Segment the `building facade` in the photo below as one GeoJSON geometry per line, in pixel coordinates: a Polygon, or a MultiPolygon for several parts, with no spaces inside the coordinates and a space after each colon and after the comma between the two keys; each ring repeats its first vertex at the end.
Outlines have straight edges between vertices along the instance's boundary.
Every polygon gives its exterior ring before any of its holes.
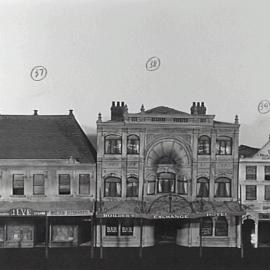
{"type": "Polygon", "coordinates": [[[173,242],[182,246],[197,246],[240,247],[240,217],[243,212],[237,200],[238,186],[238,155],[239,125],[237,116],[234,123],[219,122],[214,120],[215,116],[207,114],[204,103],[193,103],[189,113],[161,106],[146,111],[143,105],[139,113],[129,113],[127,106],[122,102],[113,102],[111,108],[111,120],[103,121],[100,113],[97,122],[97,196],[98,200],[96,233],[97,246],[120,247],[136,247],[151,246],[161,243],[173,242]]]}
{"type": "Polygon", "coordinates": [[[240,192],[241,203],[245,206],[246,213],[243,219],[243,241],[245,246],[262,247],[270,247],[270,138],[267,143],[260,149],[245,147],[240,148],[239,174],[240,192]]]}
{"type": "Polygon", "coordinates": [[[90,245],[93,241],[91,222],[93,216],[96,184],[96,153],[74,117],[72,111],[67,115],[39,115],[36,110],[33,115],[0,115],[0,246],[5,248],[20,247],[69,247],[85,245],[90,245]]]}

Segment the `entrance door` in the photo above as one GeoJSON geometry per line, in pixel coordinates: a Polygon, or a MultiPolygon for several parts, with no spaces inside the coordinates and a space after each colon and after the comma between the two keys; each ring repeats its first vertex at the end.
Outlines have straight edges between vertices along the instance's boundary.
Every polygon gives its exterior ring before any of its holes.
{"type": "Polygon", "coordinates": [[[155,222],[155,240],[157,244],[176,243],[176,237],[178,225],[178,222],[174,220],[160,220],[155,222]]]}
{"type": "Polygon", "coordinates": [[[258,228],[258,243],[260,247],[270,247],[270,221],[259,221],[258,228]]]}
{"type": "Polygon", "coordinates": [[[243,224],[242,228],[243,232],[243,244],[245,248],[249,248],[254,247],[254,245],[252,237],[254,235],[255,231],[255,224],[254,220],[250,219],[246,219],[243,224]]]}

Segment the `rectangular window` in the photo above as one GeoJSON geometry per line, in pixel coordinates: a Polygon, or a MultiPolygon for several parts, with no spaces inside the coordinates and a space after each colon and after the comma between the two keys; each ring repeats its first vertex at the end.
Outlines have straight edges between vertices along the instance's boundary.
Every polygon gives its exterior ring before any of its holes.
{"type": "Polygon", "coordinates": [[[111,219],[107,221],[106,226],[106,230],[105,232],[107,236],[118,236],[118,220],[116,219],[111,219]]]}
{"type": "Polygon", "coordinates": [[[266,185],[265,188],[265,200],[270,200],[270,185],[266,185]]]}
{"type": "Polygon", "coordinates": [[[62,195],[66,195],[70,194],[71,190],[70,189],[70,175],[68,174],[60,174],[59,177],[59,194],[62,195]]]}
{"type": "Polygon", "coordinates": [[[165,122],[165,118],[157,117],[153,117],[152,116],[151,121],[160,122],[165,122]]]}
{"type": "Polygon", "coordinates": [[[79,177],[79,194],[86,194],[84,195],[90,194],[90,175],[88,174],[80,174],[79,177]]]}
{"type": "Polygon", "coordinates": [[[187,193],[187,179],[183,176],[179,176],[178,180],[177,181],[177,193],[182,195],[186,195],[187,193]]]}
{"type": "Polygon", "coordinates": [[[124,219],[121,223],[121,236],[132,236],[133,234],[134,227],[132,219],[124,219]]]}
{"type": "Polygon", "coordinates": [[[257,189],[256,185],[247,185],[246,188],[246,200],[256,200],[257,196],[257,189]]]}
{"type": "Polygon", "coordinates": [[[34,174],[33,177],[33,194],[36,195],[44,195],[45,193],[45,188],[44,183],[45,183],[44,179],[44,175],[42,174],[34,174]]]}
{"type": "Polygon", "coordinates": [[[11,241],[15,241],[17,242],[27,240],[25,241],[29,241],[33,240],[33,226],[29,225],[8,225],[7,228],[7,240],[11,241]]]}
{"type": "Polygon", "coordinates": [[[216,154],[219,155],[231,155],[232,153],[232,139],[230,138],[218,138],[216,141],[216,154]]]}
{"type": "Polygon", "coordinates": [[[270,166],[266,166],[264,167],[265,171],[265,180],[270,180],[270,166]]]}
{"type": "Polygon", "coordinates": [[[155,185],[156,181],[148,181],[147,184],[147,193],[148,195],[152,195],[155,194],[155,185]]]}
{"type": "Polygon", "coordinates": [[[53,225],[52,230],[52,241],[55,242],[73,242],[77,243],[78,241],[78,226],[72,225],[53,225]]]}
{"type": "Polygon", "coordinates": [[[255,166],[246,166],[246,180],[256,180],[257,178],[257,167],[255,166]]]}
{"type": "Polygon", "coordinates": [[[13,195],[24,195],[24,175],[22,174],[14,174],[13,177],[13,195]]]}
{"type": "Polygon", "coordinates": [[[188,118],[173,118],[173,122],[187,123],[188,122],[188,118]]]}

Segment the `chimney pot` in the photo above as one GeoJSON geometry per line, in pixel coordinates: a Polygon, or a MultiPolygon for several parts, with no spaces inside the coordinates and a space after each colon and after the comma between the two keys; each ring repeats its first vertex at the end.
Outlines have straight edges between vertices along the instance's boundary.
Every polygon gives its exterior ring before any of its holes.
{"type": "Polygon", "coordinates": [[[121,106],[120,105],[120,102],[118,100],[117,102],[117,107],[121,106]]]}
{"type": "Polygon", "coordinates": [[[115,101],[113,101],[112,104],[113,108],[115,105],[115,101]]]}
{"type": "Polygon", "coordinates": [[[69,115],[73,115],[73,110],[71,108],[69,111],[69,115]]]}
{"type": "Polygon", "coordinates": [[[124,106],[124,102],[122,100],[121,105],[123,108],[124,106]]]}
{"type": "Polygon", "coordinates": [[[34,110],[34,115],[38,115],[38,110],[34,110]]]}

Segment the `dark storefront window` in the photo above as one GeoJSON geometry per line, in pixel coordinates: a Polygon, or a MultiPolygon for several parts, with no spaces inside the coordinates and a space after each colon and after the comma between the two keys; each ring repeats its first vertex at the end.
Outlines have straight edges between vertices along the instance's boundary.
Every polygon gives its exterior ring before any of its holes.
{"type": "Polygon", "coordinates": [[[187,182],[188,184],[186,177],[184,176],[178,176],[177,185],[177,193],[182,195],[186,195],[187,193],[187,182]]]}
{"type": "Polygon", "coordinates": [[[107,236],[118,236],[118,220],[116,219],[109,219],[108,221],[107,219],[106,226],[106,230],[105,232],[107,236]]]}
{"type": "Polygon", "coordinates": [[[55,242],[77,242],[78,240],[78,226],[74,225],[53,225],[52,236],[52,241],[55,242]]]}
{"type": "Polygon", "coordinates": [[[228,236],[228,225],[227,221],[225,217],[218,217],[215,224],[215,236],[228,236]]]}
{"type": "Polygon", "coordinates": [[[132,236],[133,234],[134,229],[134,225],[132,219],[124,219],[121,223],[121,236],[132,236]]]}
{"type": "Polygon", "coordinates": [[[256,200],[257,198],[257,189],[256,185],[247,185],[246,188],[246,200],[256,200]]]}
{"type": "Polygon", "coordinates": [[[105,179],[105,183],[104,188],[105,188],[104,193],[105,197],[121,197],[121,179],[119,178],[113,177],[109,177],[105,179]]]}
{"type": "Polygon", "coordinates": [[[80,174],[79,177],[79,194],[86,195],[88,195],[90,192],[90,175],[88,174],[80,174]]]}
{"type": "Polygon", "coordinates": [[[24,175],[22,174],[14,174],[13,177],[13,195],[24,195],[24,175]]]}
{"type": "Polygon", "coordinates": [[[201,235],[204,236],[212,236],[213,232],[213,223],[212,218],[208,217],[206,217],[202,219],[201,230],[201,235]]]}
{"type": "Polygon", "coordinates": [[[222,177],[215,180],[215,197],[230,197],[231,195],[231,180],[227,178],[222,178],[222,177]]]}
{"type": "Polygon", "coordinates": [[[265,171],[265,179],[263,180],[270,180],[270,166],[266,166],[264,167],[265,171]]]}
{"type": "Polygon", "coordinates": [[[139,183],[139,182],[138,178],[134,177],[129,177],[127,180],[127,187],[126,196],[129,197],[138,197],[139,183]]]}
{"type": "Polygon", "coordinates": [[[197,197],[209,197],[209,179],[205,178],[202,177],[197,180],[197,197]]]}
{"type": "Polygon", "coordinates": [[[266,185],[265,188],[265,200],[270,200],[270,185],[266,185]]]}
{"type": "Polygon", "coordinates": [[[116,135],[109,135],[105,137],[105,154],[121,154],[122,150],[122,140],[120,136],[116,135]]]}
{"type": "Polygon", "coordinates": [[[70,175],[68,174],[60,174],[59,177],[59,194],[62,195],[67,195],[71,193],[70,186],[70,175]]]}
{"type": "Polygon", "coordinates": [[[0,242],[4,241],[4,227],[2,226],[0,226],[0,242]]]}
{"type": "Polygon", "coordinates": [[[171,173],[167,173],[163,172],[165,173],[159,173],[158,176],[158,193],[166,193],[175,192],[175,174],[171,173]]]}
{"type": "Polygon", "coordinates": [[[129,137],[128,135],[127,144],[127,154],[139,154],[139,147],[140,141],[138,136],[134,135],[130,135],[129,137]]]}
{"type": "Polygon", "coordinates": [[[211,139],[207,136],[201,136],[198,140],[198,155],[209,155],[211,150],[209,149],[211,149],[210,145],[211,147],[211,139]]]}
{"type": "Polygon", "coordinates": [[[33,194],[36,195],[43,195],[45,194],[44,179],[44,175],[42,174],[34,174],[33,177],[33,194]]]}
{"type": "Polygon", "coordinates": [[[15,242],[24,241],[29,241],[33,240],[33,226],[29,225],[8,225],[7,228],[7,240],[10,241],[17,241],[15,242]]]}
{"type": "Polygon", "coordinates": [[[232,153],[232,139],[228,137],[218,137],[216,141],[216,154],[219,155],[231,155],[232,153]]]}
{"type": "Polygon", "coordinates": [[[255,166],[246,166],[246,180],[256,180],[257,178],[257,167],[255,166]]]}

